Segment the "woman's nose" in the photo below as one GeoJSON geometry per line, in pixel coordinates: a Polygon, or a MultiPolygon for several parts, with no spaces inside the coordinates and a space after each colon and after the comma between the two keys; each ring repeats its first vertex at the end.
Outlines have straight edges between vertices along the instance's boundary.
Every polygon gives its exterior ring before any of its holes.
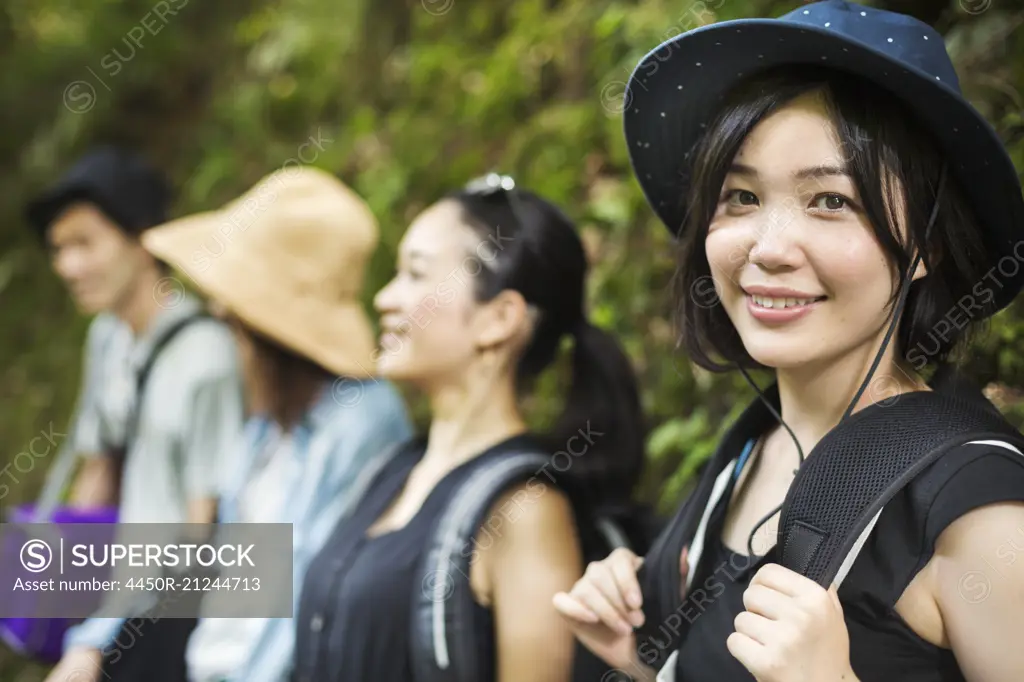
{"type": "Polygon", "coordinates": [[[799,250],[795,242],[798,214],[793,201],[774,207],[761,214],[761,219],[756,229],[749,256],[750,262],[770,267],[786,265],[794,265],[799,258],[799,250]]]}
{"type": "Polygon", "coordinates": [[[392,295],[392,282],[388,282],[384,287],[380,289],[374,297],[373,302],[375,310],[379,313],[383,313],[388,311],[393,308],[392,295]]]}

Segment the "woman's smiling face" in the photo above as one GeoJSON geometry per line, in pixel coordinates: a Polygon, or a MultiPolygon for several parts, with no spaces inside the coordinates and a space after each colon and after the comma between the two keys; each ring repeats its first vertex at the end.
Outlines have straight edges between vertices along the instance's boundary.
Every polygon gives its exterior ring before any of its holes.
{"type": "Polygon", "coordinates": [[[894,291],[893,271],[864,213],[855,184],[848,172],[836,129],[821,97],[812,93],[797,98],[760,122],[745,140],[729,169],[704,246],[718,296],[750,356],[762,365],[780,369],[836,360],[874,341],[887,320],[887,305],[894,291]]]}

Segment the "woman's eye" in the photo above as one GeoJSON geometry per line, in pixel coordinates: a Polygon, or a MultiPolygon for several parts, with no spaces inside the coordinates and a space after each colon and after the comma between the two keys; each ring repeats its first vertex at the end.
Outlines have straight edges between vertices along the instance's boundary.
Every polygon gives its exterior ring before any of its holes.
{"type": "Polygon", "coordinates": [[[820,195],[814,199],[814,207],[818,209],[831,212],[840,211],[848,205],[849,201],[840,194],[826,194],[820,195]]]}
{"type": "Polygon", "coordinates": [[[729,204],[735,206],[756,206],[758,203],[758,198],[754,193],[747,190],[730,190],[727,194],[726,199],[729,204]]]}

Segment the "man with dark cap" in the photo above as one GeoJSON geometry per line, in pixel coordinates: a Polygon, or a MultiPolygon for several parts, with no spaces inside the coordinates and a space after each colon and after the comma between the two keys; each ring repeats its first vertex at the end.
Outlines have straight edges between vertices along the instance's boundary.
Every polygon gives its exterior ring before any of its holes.
{"type": "MultiPolygon", "coordinates": [[[[202,303],[168,278],[166,266],[152,257],[139,243],[142,231],[166,221],[170,194],[164,178],[137,154],[113,147],[101,147],[81,158],[55,185],[29,204],[28,220],[49,246],[55,271],[62,278],[81,313],[95,316],[86,339],[84,380],[67,447],[83,462],[72,487],[71,504],[83,508],[117,503],[120,523],[209,523],[215,519],[215,497],[221,458],[239,436],[244,413],[238,360],[232,334],[221,322],[202,314],[202,303]]],[[[64,659],[51,675],[54,680],[73,670],[83,681],[85,670],[100,674],[101,651],[111,645],[124,621],[111,618],[92,618],[67,632],[64,659]]]]}

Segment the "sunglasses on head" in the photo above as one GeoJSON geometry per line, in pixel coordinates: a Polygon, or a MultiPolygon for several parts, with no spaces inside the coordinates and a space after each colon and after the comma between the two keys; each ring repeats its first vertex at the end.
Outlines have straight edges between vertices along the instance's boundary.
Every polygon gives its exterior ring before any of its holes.
{"type": "Polygon", "coordinates": [[[501,192],[509,192],[515,188],[516,184],[514,179],[508,175],[504,175],[492,172],[470,181],[465,187],[465,191],[472,194],[486,196],[492,195],[501,192]]]}

